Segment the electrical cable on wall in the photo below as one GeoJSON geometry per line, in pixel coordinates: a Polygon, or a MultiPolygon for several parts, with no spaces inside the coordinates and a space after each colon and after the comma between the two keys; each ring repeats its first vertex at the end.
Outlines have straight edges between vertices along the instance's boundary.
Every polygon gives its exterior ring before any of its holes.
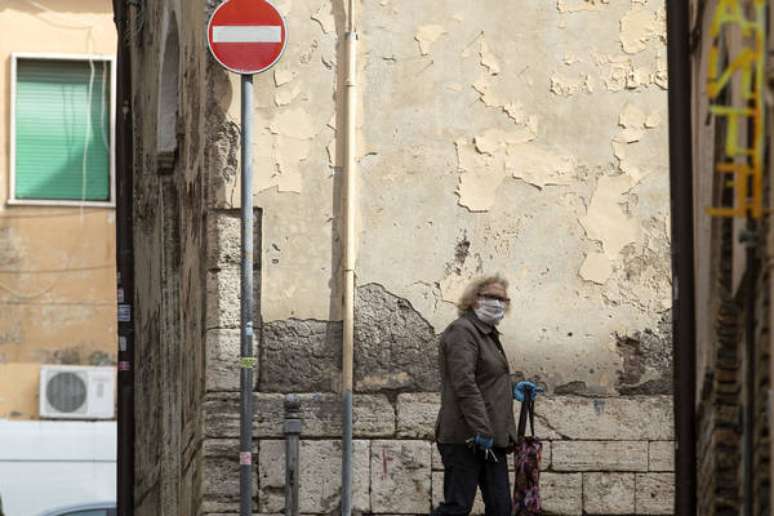
{"type": "Polygon", "coordinates": [[[95,75],[95,68],[93,59],[88,60],[90,71],[89,81],[87,89],[87,96],[86,107],[87,111],[83,153],[81,167],[81,194],[79,210],[80,216],[80,224],[83,225],[84,221],[84,204],[86,200],[86,191],[87,171],[88,155],[92,126],[92,114],[93,86],[95,75]]]}

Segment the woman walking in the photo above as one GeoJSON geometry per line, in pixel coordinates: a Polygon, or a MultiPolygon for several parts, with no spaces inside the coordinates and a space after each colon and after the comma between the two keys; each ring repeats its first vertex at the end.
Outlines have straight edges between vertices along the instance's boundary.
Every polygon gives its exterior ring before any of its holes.
{"type": "Polygon", "coordinates": [[[436,439],[444,467],[444,500],[432,514],[437,515],[468,515],[472,509],[477,489],[480,488],[486,509],[485,514],[491,516],[510,516],[512,508],[506,454],[516,441],[517,435],[513,414],[513,397],[526,389],[537,390],[533,383],[527,382],[512,385],[508,360],[501,343],[497,326],[506,314],[510,305],[507,280],[498,274],[473,281],[465,290],[458,305],[459,316],[441,335],[439,355],[441,382],[441,406],[436,425],[436,439]]]}

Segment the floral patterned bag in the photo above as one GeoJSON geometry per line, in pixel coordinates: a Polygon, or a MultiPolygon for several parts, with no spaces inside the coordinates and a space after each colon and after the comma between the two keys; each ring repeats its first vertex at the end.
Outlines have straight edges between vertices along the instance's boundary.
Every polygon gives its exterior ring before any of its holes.
{"type": "Polygon", "coordinates": [[[518,439],[514,449],[515,475],[514,483],[512,516],[529,516],[542,514],[541,500],[539,489],[540,463],[542,456],[542,444],[534,434],[534,401],[531,397],[531,393],[527,390],[523,403],[522,401],[518,429],[518,439]],[[528,419],[530,424],[531,436],[525,436],[528,419]]]}

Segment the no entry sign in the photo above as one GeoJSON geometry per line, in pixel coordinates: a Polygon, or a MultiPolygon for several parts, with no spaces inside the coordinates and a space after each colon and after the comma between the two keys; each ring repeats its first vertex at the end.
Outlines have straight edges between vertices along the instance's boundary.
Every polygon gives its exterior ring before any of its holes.
{"type": "Polygon", "coordinates": [[[265,0],[227,0],[216,9],[208,24],[208,42],[211,53],[220,64],[231,71],[245,75],[260,73],[270,68],[279,60],[286,46],[286,27],[283,17],[273,5],[265,0]]]}

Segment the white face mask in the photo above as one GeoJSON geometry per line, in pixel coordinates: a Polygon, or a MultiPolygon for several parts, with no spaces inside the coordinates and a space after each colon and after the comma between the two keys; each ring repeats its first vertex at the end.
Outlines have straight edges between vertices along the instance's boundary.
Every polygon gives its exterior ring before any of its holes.
{"type": "Polygon", "coordinates": [[[474,307],[474,312],[481,321],[491,325],[497,325],[503,319],[505,312],[505,304],[501,301],[493,299],[483,298],[479,298],[476,309],[474,307]]]}

